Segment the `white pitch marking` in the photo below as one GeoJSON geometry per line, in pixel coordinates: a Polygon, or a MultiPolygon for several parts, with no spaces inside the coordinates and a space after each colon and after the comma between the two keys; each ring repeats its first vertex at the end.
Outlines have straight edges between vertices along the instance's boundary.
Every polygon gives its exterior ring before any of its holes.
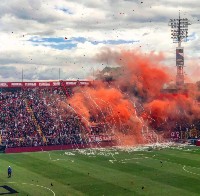
{"type": "Polygon", "coordinates": [[[195,173],[187,170],[188,169],[185,169],[186,166],[184,164],[183,169],[183,170],[187,172],[188,173],[195,175],[200,175],[200,174],[195,173]]]}
{"type": "MultiPolygon", "coordinates": [[[[139,160],[144,159],[152,158],[150,157],[144,157],[144,154],[136,154],[139,155],[143,156],[141,157],[136,157],[128,159],[124,159],[118,160],[113,156],[112,155],[113,159],[114,160],[110,160],[108,161],[112,163],[116,162],[123,163],[128,163],[125,161],[136,160],[137,160],[141,159],[139,160]]],[[[154,157],[155,157],[155,155],[151,156],[154,157]]]]}
{"type": "MultiPolygon", "coordinates": [[[[28,185],[40,187],[48,190],[53,193],[54,196],[56,195],[54,191],[47,187],[41,185],[37,185],[36,183],[36,185],[34,184],[24,183],[20,183],[24,185],[28,185]]],[[[15,184],[13,183],[17,184],[21,184],[17,182],[7,182],[5,183],[10,183],[15,184]]]]}

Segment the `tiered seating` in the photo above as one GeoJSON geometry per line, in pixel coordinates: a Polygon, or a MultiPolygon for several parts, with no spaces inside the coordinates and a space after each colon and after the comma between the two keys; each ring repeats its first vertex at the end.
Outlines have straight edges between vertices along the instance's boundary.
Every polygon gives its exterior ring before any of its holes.
{"type": "MultiPolygon", "coordinates": [[[[63,89],[62,85],[59,87],[51,87],[41,88],[37,87],[33,88],[29,88],[12,92],[8,92],[0,93],[0,139],[2,135],[1,142],[7,145],[7,147],[41,146],[44,145],[75,144],[84,143],[88,140],[84,138],[86,131],[88,134],[88,129],[77,114],[68,106],[67,101],[68,96],[70,96],[72,92],[71,88],[67,88],[63,89]]],[[[91,132],[96,134],[97,127],[91,132]]]]}
{"type": "Polygon", "coordinates": [[[51,91],[47,91],[47,89],[34,89],[28,92],[28,97],[30,106],[32,109],[40,127],[41,127],[43,134],[47,141],[47,145],[78,143],[82,142],[80,135],[81,132],[84,127],[81,122],[77,115],[70,113],[68,109],[64,109],[62,104],[66,104],[66,97],[62,95],[64,95],[63,90],[61,88],[51,91]]]}
{"type": "Polygon", "coordinates": [[[39,125],[37,120],[36,119],[32,109],[29,105],[28,101],[25,99],[26,107],[27,112],[28,110],[29,116],[30,114],[32,119],[34,123],[34,124],[37,129],[37,131],[42,138],[43,136],[43,140],[45,140],[45,136],[44,138],[43,133],[40,127],[40,125],[39,125]]]}
{"type": "Polygon", "coordinates": [[[5,141],[8,147],[20,146],[41,145],[42,141],[38,133],[34,123],[26,108],[25,100],[24,100],[22,91],[18,91],[18,92],[11,93],[9,92],[0,94],[0,99],[1,103],[0,108],[0,129],[2,137],[2,142],[5,141]]]}

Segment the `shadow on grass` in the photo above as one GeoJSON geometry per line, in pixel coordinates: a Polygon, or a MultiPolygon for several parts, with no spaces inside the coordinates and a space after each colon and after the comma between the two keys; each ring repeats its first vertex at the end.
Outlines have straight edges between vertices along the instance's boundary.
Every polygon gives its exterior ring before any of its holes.
{"type": "Polygon", "coordinates": [[[6,195],[19,193],[17,191],[10,187],[6,185],[2,185],[4,186],[0,186],[0,195],[6,195]],[[1,189],[3,189],[3,193],[2,190],[1,189]]]}

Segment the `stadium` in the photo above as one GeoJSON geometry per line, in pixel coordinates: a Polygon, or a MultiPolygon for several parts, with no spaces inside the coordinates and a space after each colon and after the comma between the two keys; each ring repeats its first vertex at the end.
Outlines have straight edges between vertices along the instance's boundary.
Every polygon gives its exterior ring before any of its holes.
{"type": "Polygon", "coordinates": [[[0,51],[0,195],[40,196],[91,195],[178,195],[199,195],[200,157],[200,80],[199,47],[196,43],[199,39],[199,9],[200,4],[196,1],[183,0],[181,3],[169,0],[152,1],[108,0],[82,0],[39,1],[25,0],[6,1],[2,0],[0,8],[1,12],[0,51]],[[171,38],[176,47],[169,43],[169,27],[171,31],[171,38]],[[191,33],[188,33],[188,27],[192,24],[191,33]]]}
{"type": "MultiPolygon", "coordinates": [[[[119,195],[158,195],[162,194],[193,195],[198,195],[198,183],[200,172],[198,167],[199,161],[199,148],[189,144],[198,144],[199,130],[199,119],[192,127],[187,120],[180,130],[180,123],[164,135],[160,129],[166,126],[156,118],[152,109],[151,117],[156,119],[156,124],[149,120],[148,124],[151,129],[144,131],[146,125],[142,125],[142,132],[132,133],[132,124],[138,124],[135,120],[131,122],[121,119],[115,116],[115,109],[110,106],[101,105],[103,98],[99,98],[90,106],[93,110],[88,118],[89,122],[84,119],[88,117],[80,110],[74,103],[81,105],[76,101],[70,100],[76,97],[77,91],[83,94],[89,91],[90,96],[94,96],[90,90],[101,91],[103,86],[107,91],[109,97],[109,90],[113,88],[115,80],[107,82],[93,81],[66,81],[20,82],[0,82],[1,90],[0,96],[1,106],[1,178],[1,194],[32,195],[106,195],[114,194],[119,195]],[[12,178],[6,179],[6,168],[10,164],[14,172],[12,178]],[[135,142],[127,143],[128,139],[135,142]]],[[[166,89],[159,92],[159,100],[173,99],[177,94],[166,89]]],[[[138,107],[137,113],[145,119],[146,112],[141,112],[138,107]]],[[[177,93],[188,97],[185,93],[177,93]]]]}
{"type": "Polygon", "coordinates": [[[91,82],[87,81],[53,81],[51,82],[16,82],[0,83],[1,89],[1,140],[2,148],[6,147],[5,152],[8,153],[16,152],[31,151],[37,151],[44,150],[39,146],[44,146],[44,149],[55,150],[60,148],[49,147],[56,145],[62,145],[61,149],[65,149],[72,148],[77,145],[81,148],[81,145],[87,145],[93,141],[111,141],[112,136],[107,134],[101,130],[101,127],[96,125],[94,126],[87,127],[80,121],[81,117],[71,109],[69,104],[66,103],[66,99],[71,96],[73,92],[73,88],[77,86],[82,87],[91,85],[91,82]],[[68,108],[65,112],[61,104],[65,104],[68,108]],[[81,137],[87,130],[89,130],[85,136],[81,137]],[[22,148],[24,147],[31,147],[29,148],[22,148]],[[68,115],[65,113],[68,112],[68,115]]]}

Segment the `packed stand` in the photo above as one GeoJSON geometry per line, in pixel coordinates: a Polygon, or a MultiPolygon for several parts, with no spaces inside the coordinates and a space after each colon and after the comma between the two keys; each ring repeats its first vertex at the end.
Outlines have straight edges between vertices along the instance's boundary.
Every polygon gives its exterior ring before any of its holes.
{"type": "Polygon", "coordinates": [[[17,91],[15,92],[8,92],[0,93],[0,124],[0,128],[2,139],[2,143],[7,145],[7,147],[19,147],[28,146],[41,145],[42,143],[42,138],[39,136],[33,121],[27,110],[25,101],[23,96],[23,92],[21,91],[17,91]]]}
{"type": "MultiPolygon", "coordinates": [[[[38,87],[34,88],[29,88],[21,90],[10,92],[6,92],[0,93],[0,133],[2,137],[2,143],[9,147],[15,147],[38,146],[49,145],[72,144],[76,146],[76,144],[85,144],[88,140],[85,134],[90,132],[88,128],[82,121],[80,117],[78,116],[67,102],[67,98],[72,95],[72,88],[67,88],[63,89],[62,87],[39,88],[38,87]],[[37,130],[40,129],[41,133],[37,130]]],[[[93,134],[100,131],[96,128],[91,130],[93,134]]]]}
{"type": "Polygon", "coordinates": [[[65,94],[62,88],[49,89],[45,88],[46,89],[28,89],[26,97],[28,99],[29,105],[33,111],[35,117],[39,125],[42,130],[43,134],[46,139],[47,145],[71,144],[83,143],[84,141],[81,136],[81,132],[85,129],[77,115],[69,113],[69,109],[65,109],[66,104],[67,106],[65,94]]]}

